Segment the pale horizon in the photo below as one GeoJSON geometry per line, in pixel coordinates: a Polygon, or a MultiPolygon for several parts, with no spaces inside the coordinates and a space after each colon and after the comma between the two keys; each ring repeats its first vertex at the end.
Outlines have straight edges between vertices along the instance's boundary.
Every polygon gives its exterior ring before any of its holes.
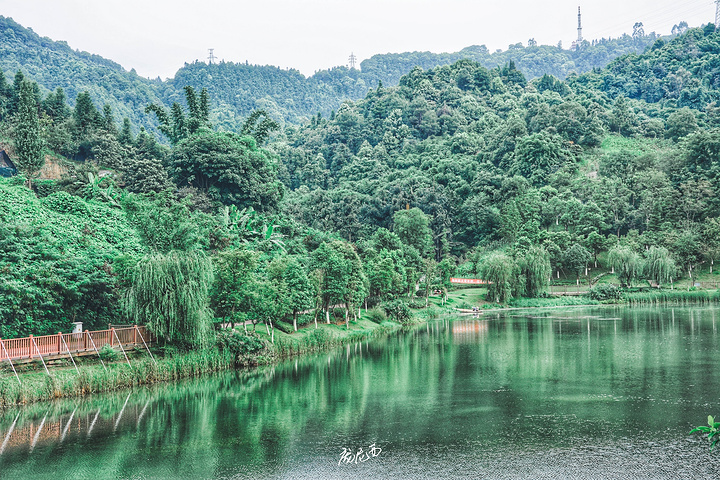
{"type": "Polygon", "coordinates": [[[539,45],[556,45],[560,40],[566,49],[577,36],[577,7],[582,9],[583,39],[590,40],[631,34],[634,22],[643,22],[645,33],[669,34],[673,25],[685,20],[692,28],[715,21],[715,3],[710,0],[692,0],[680,3],[667,0],[626,2],[611,0],[602,3],[555,0],[541,4],[524,0],[510,4],[482,6],[479,2],[418,0],[270,0],[262,4],[209,0],[200,4],[183,0],[173,1],[107,0],[103,2],[80,0],[0,0],[0,14],[13,20],[43,37],[66,42],[74,49],[100,55],[148,78],[170,79],[186,62],[207,61],[209,47],[214,49],[216,60],[296,69],[306,76],[340,65],[347,65],[351,52],[357,56],[357,65],[376,54],[428,51],[435,53],[455,52],[472,45],[485,45],[492,52],[534,38],[539,45]]]}

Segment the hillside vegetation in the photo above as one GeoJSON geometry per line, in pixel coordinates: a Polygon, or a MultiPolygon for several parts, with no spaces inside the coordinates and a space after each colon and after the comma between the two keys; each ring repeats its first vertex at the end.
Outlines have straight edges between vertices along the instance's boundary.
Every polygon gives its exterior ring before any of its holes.
{"type": "Polygon", "coordinates": [[[74,50],[65,42],[42,37],[8,18],[0,16],[0,70],[10,79],[19,71],[37,83],[43,94],[62,88],[70,104],[74,106],[77,95],[87,90],[96,108],[101,109],[107,103],[118,119],[129,118],[135,134],[141,126],[150,131],[155,131],[155,119],[143,111],[148,103],[160,103],[169,107],[174,101],[184,102],[184,87],[189,85],[199,91],[206,87],[213,100],[213,124],[228,130],[236,130],[255,109],[264,109],[277,121],[295,123],[320,113],[327,116],[344,101],[362,99],[371,87],[376,88],[380,81],[386,86],[396,86],[401,78],[417,65],[426,70],[462,59],[471,59],[488,68],[501,67],[512,60],[527,78],[535,78],[547,73],[562,78],[574,72],[581,73],[604,66],[613,59],[628,53],[640,53],[658,37],[654,34],[630,36],[626,35],[618,39],[587,42],[577,52],[556,47],[511,45],[506,51],[491,53],[483,46],[469,47],[455,53],[435,54],[428,52],[415,52],[376,55],[362,62],[360,70],[340,66],[305,77],[296,70],[242,63],[224,62],[209,65],[202,62],[185,63],[171,79],[149,79],[138,76],[134,70],[127,72],[117,63],[89,53],[74,50]]]}
{"type": "MultiPolygon", "coordinates": [[[[99,110],[88,93],[79,93],[72,108],[61,89],[48,94],[22,74],[0,82],[0,135],[9,141],[22,176],[0,181],[4,201],[0,203],[0,337],[67,331],[72,321],[84,321],[89,328],[111,321],[147,324],[164,342],[192,349],[214,344],[244,355],[263,346],[249,331],[262,322],[271,343],[276,328],[289,333],[314,322],[357,322],[365,307],[371,320],[409,322],[412,308],[426,307],[430,293],[439,290],[443,304],[453,275],[481,277],[491,281],[485,296],[492,303],[546,295],[550,277],[591,284],[594,268],[610,269],[623,288],[645,280],[661,286],[685,278],[691,286],[701,264],[712,266],[720,250],[720,149],[714,69],[720,38],[711,25],[653,45],[647,53],[615,59],[607,68],[559,79],[549,74],[529,80],[513,61],[491,69],[469,59],[426,70],[414,68],[394,86],[378,86],[356,101],[345,102],[331,115],[315,115],[298,126],[280,126],[267,112],[253,111],[235,132],[223,130],[215,121],[223,114],[208,90],[185,85],[182,98],[169,109],[153,101],[138,108],[157,119],[165,146],[145,130],[136,134],[129,118],[119,127],[111,106],[99,110]],[[69,173],[59,180],[36,179],[46,154],[64,158],[69,173]],[[245,326],[241,334],[215,334],[211,325],[232,322],[245,326]]],[[[614,286],[597,286],[590,292],[596,300],[619,298],[623,291],[614,286]]],[[[196,65],[199,77],[208,66],[196,65]]]]}

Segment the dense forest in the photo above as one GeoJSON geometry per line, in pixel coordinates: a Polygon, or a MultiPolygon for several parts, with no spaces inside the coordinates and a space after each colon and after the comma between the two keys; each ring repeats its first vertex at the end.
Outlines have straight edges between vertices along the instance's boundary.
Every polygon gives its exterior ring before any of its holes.
{"type": "MultiPolygon", "coordinates": [[[[657,39],[643,55],[628,54],[601,68],[560,79],[548,74],[530,80],[513,60],[491,69],[469,59],[426,70],[416,66],[393,87],[378,85],[357,101],[347,101],[328,115],[316,114],[300,125],[280,125],[267,110],[253,110],[233,132],[220,129],[213,90],[186,85],[170,109],[157,97],[138,107],[157,122],[160,139],[141,129],[137,134],[129,118],[119,122],[111,105],[98,110],[89,92],[78,93],[71,107],[61,87],[48,94],[21,73],[0,81],[0,135],[22,175],[0,181],[0,337],[57,332],[80,320],[90,329],[116,321],[146,322],[163,339],[196,345],[208,341],[211,322],[248,321],[291,332],[306,322],[356,319],[361,307],[374,307],[372,318],[408,321],[411,308],[426,307],[430,291],[447,292],[451,275],[479,276],[491,281],[486,299],[493,303],[544,295],[550,279],[592,282],[592,269],[603,265],[624,288],[643,278],[659,285],[694,276],[701,263],[711,265],[720,251],[719,119],[716,98],[720,36],[711,24],[668,39],[657,39]],[[59,179],[43,180],[36,177],[47,161],[60,162],[68,171],[59,179]]],[[[615,293],[600,283],[594,291],[598,299],[615,293]]]]}
{"type": "MultiPolygon", "coordinates": [[[[547,73],[562,79],[572,73],[582,73],[605,66],[612,60],[627,53],[641,53],[659,37],[653,32],[647,35],[641,32],[615,39],[584,42],[580,49],[565,49],[555,46],[537,46],[531,38],[526,48],[521,44],[510,45],[506,51],[490,52],[483,46],[472,46],[455,53],[436,54],[428,52],[412,52],[397,54],[380,54],[362,62],[359,70],[340,66],[306,77],[296,70],[242,63],[224,62],[213,64],[195,61],[180,68],[173,78],[165,80],[141,78],[133,69],[129,73],[116,63],[96,55],[74,50],[66,42],[56,42],[39,35],[8,18],[0,16],[0,69],[9,79],[19,70],[37,83],[43,95],[62,87],[72,107],[78,94],[87,91],[98,109],[108,103],[118,118],[129,117],[134,134],[141,127],[155,133],[154,116],[145,114],[144,107],[150,103],[161,103],[167,106],[184,100],[184,88],[189,85],[199,91],[205,87],[213,99],[212,121],[216,127],[231,131],[238,129],[248,115],[256,109],[265,109],[276,121],[297,123],[318,113],[327,116],[345,100],[359,100],[380,83],[386,86],[397,86],[401,77],[417,66],[426,70],[463,59],[475,60],[487,68],[501,67],[511,61],[529,80],[547,73]]],[[[675,32],[681,32],[687,26],[682,22],[675,32]]]]}

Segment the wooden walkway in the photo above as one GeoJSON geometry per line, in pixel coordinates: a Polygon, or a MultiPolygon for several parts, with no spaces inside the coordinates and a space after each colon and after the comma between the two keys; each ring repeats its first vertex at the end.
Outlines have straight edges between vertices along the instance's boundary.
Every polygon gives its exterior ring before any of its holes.
{"type": "Polygon", "coordinates": [[[50,360],[82,355],[97,354],[100,349],[106,345],[115,349],[133,347],[137,345],[144,346],[152,341],[151,335],[144,326],[132,326],[120,328],[111,328],[107,330],[93,331],[65,334],[59,333],[54,335],[9,339],[0,339],[0,362],[9,360],[16,363],[24,363],[37,359],[50,360]]]}

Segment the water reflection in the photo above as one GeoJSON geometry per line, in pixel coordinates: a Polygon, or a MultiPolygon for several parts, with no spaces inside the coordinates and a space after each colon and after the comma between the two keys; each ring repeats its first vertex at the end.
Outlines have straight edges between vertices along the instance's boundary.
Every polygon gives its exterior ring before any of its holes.
{"type": "Polygon", "coordinates": [[[352,344],[331,352],[291,360],[278,366],[83,400],[36,405],[0,415],[0,470],[4,478],[57,478],[59,472],[72,478],[457,478],[487,476],[493,478],[551,478],[574,477],[633,478],[702,478],[710,475],[711,456],[700,438],[687,437],[689,428],[717,409],[719,385],[714,371],[720,357],[715,308],[641,309],[609,308],[605,309],[550,310],[541,314],[486,314],[479,318],[442,319],[383,340],[352,344]],[[351,451],[377,444],[383,452],[360,465],[337,465],[344,448],[351,451]]]}

